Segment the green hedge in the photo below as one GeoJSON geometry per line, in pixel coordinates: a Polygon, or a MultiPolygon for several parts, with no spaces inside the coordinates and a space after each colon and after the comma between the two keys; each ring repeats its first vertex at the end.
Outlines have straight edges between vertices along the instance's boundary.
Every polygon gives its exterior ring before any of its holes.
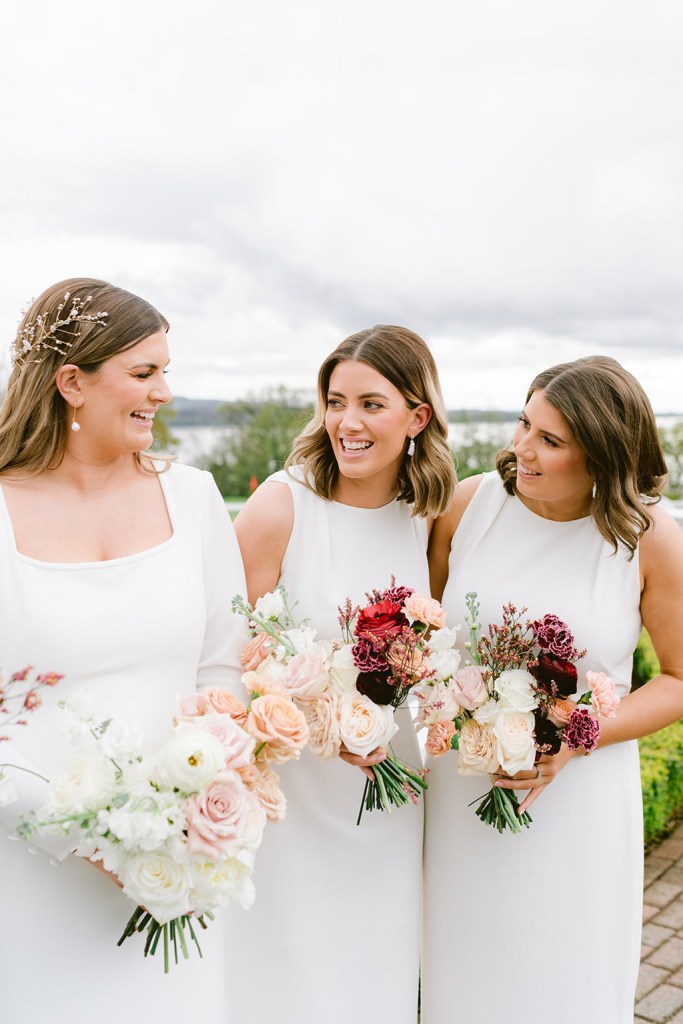
{"type": "Polygon", "coordinates": [[[683,720],[672,724],[666,728],[639,741],[641,764],[641,781],[643,797],[644,831],[646,845],[665,834],[669,825],[683,810],[683,720]]]}

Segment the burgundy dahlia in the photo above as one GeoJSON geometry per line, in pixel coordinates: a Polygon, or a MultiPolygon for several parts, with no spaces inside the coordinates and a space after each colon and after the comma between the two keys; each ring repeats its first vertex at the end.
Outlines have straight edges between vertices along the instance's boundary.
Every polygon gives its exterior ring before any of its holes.
{"type": "Polygon", "coordinates": [[[600,726],[598,720],[591,716],[587,708],[581,707],[574,710],[564,731],[563,736],[564,741],[569,748],[573,750],[583,747],[587,754],[593,751],[597,746],[600,734],[600,726]]]}
{"type": "Polygon", "coordinates": [[[366,696],[374,703],[378,705],[391,705],[396,695],[396,686],[391,675],[381,672],[360,672],[356,680],[356,689],[362,694],[366,696]]]}
{"type": "Polygon", "coordinates": [[[529,665],[529,670],[542,690],[552,696],[558,696],[567,697],[576,692],[578,675],[575,665],[567,659],[554,656],[542,650],[535,665],[529,665]]]}

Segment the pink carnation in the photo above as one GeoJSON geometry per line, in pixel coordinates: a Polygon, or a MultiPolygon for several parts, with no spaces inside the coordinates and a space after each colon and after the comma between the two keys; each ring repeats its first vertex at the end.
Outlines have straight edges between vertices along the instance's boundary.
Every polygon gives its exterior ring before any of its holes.
{"type": "Polygon", "coordinates": [[[455,732],[455,727],[453,721],[449,720],[435,723],[429,726],[427,736],[425,748],[427,753],[433,757],[437,757],[447,753],[451,750],[451,740],[455,732]]]}
{"type": "Polygon", "coordinates": [[[615,682],[606,673],[587,671],[586,677],[591,693],[591,703],[596,713],[604,718],[614,718],[621,699],[616,692],[615,682]]]}
{"type": "Polygon", "coordinates": [[[446,613],[439,602],[429,597],[425,597],[414,593],[407,598],[403,605],[403,611],[411,622],[415,621],[438,628],[444,627],[446,623],[446,613]]]}

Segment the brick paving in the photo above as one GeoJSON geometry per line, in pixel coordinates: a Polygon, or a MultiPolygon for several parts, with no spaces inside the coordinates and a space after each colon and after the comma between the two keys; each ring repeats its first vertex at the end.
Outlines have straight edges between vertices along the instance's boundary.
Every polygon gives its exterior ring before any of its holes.
{"type": "Polygon", "coordinates": [[[641,964],[636,998],[634,1024],[683,1024],[683,823],[646,857],[641,964]]]}

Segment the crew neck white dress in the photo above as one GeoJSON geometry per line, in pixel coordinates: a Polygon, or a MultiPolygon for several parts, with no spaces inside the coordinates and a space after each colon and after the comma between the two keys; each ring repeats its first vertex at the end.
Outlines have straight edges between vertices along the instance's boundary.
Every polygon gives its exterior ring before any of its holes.
{"type": "MultiPolygon", "coordinates": [[[[256,903],[247,913],[231,907],[227,914],[227,993],[238,1019],[256,1024],[378,1024],[415,1024],[417,1007],[423,807],[410,804],[387,813],[364,813],[360,827],[355,825],[365,780],[360,770],[337,759],[325,762],[305,752],[299,761],[286,764],[280,773],[288,805],[285,822],[265,834],[255,871],[256,903]]],[[[284,471],[267,480],[291,487],[294,505],[294,523],[279,582],[286,587],[298,619],[308,618],[320,637],[339,637],[338,608],[348,595],[354,603],[364,603],[365,592],[390,586],[390,578],[428,594],[425,520],[411,516],[408,504],[396,501],[377,509],[356,508],[325,500],[284,471]]],[[[393,748],[416,766],[421,763],[410,712],[400,708],[404,721],[393,748]]]]}
{"type": "MultiPolygon", "coordinates": [[[[65,674],[56,687],[42,691],[43,705],[2,749],[3,760],[31,765],[48,778],[59,769],[67,752],[57,703],[81,687],[101,695],[114,715],[139,724],[147,749],[154,750],[168,735],[178,696],[202,687],[235,685],[245,633],[241,621],[230,612],[231,596],[245,587],[241,557],[226,509],[209,473],[174,464],[159,476],[173,530],[172,538],[154,548],[111,561],[72,564],[46,563],[17,553],[12,525],[0,485],[0,667],[5,676],[26,666],[65,674]]],[[[13,1024],[35,1024],[52,1020],[74,1024],[120,1024],[125,1020],[186,1024],[188,1020],[225,1024],[229,1020],[224,1003],[222,930],[219,919],[200,937],[205,960],[194,956],[163,975],[163,957],[143,958],[144,941],[134,937],[117,949],[116,942],[135,905],[89,863],[68,853],[62,841],[36,841],[40,849],[32,856],[26,843],[7,839],[22,812],[44,803],[44,782],[14,770],[20,801],[2,809],[0,860],[3,881],[0,916],[0,1017],[13,1024]],[[67,855],[59,865],[49,854],[67,855]]]]}
{"type": "MultiPolygon", "coordinates": [[[[642,809],[637,742],[616,744],[570,761],[531,808],[532,826],[518,835],[502,834],[479,821],[469,803],[488,791],[487,777],[459,777],[455,753],[432,759],[426,810],[425,908],[421,1024],[632,1024],[640,948],[643,864],[642,809]]],[[[615,679],[621,696],[630,689],[631,657],[641,630],[638,555],[629,561],[624,550],[615,554],[589,518],[559,523],[538,517],[515,497],[507,495],[497,473],[485,475],[457,530],[450,555],[449,578],[443,600],[451,624],[460,624],[459,641],[467,640],[464,595],[473,590],[479,594],[483,632],[489,623],[500,623],[503,603],[527,606],[530,619],[553,612],[570,626],[579,648],[588,648],[585,658],[578,663],[580,691],[586,691],[585,671],[604,671],[615,679]]]]}

